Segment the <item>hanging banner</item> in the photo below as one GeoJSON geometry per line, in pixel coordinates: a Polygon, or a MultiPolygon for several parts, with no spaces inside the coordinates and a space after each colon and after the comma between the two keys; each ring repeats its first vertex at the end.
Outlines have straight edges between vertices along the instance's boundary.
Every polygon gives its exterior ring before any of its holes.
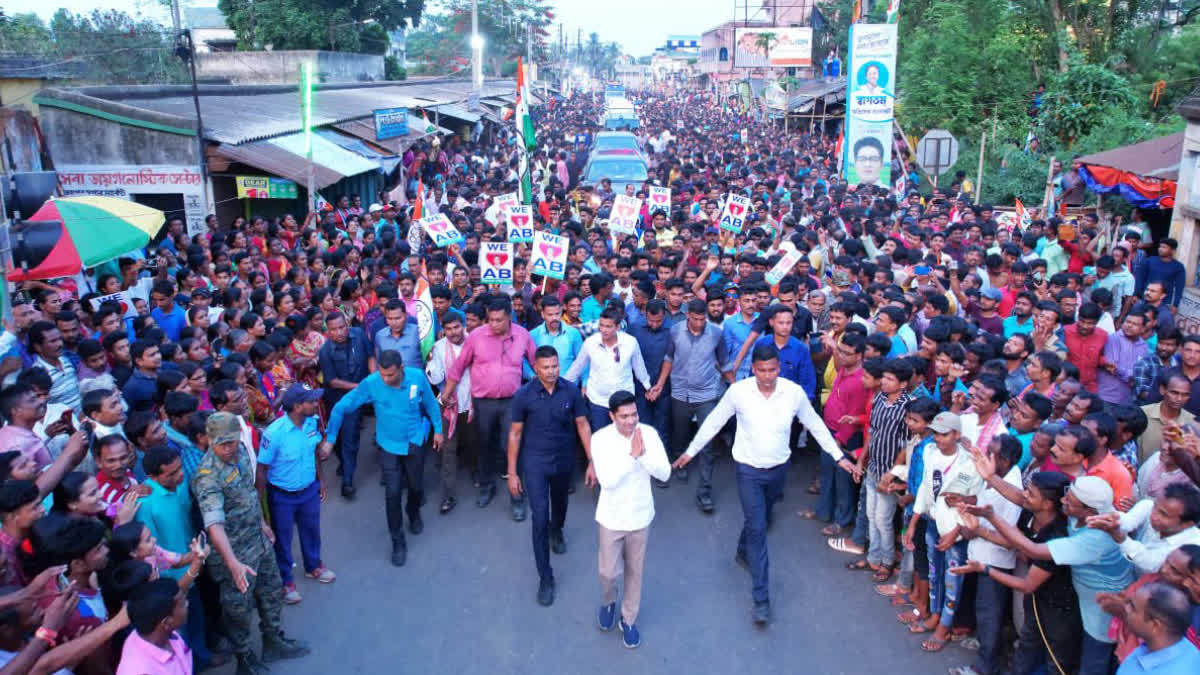
{"type": "Polygon", "coordinates": [[[531,266],[531,274],[537,274],[560,280],[564,278],[569,249],[569,241],[567,237],[549,234],[541,231],[536,231],[533,238],[533,250],[531,266]]]}
{"type": "Polygon", "coordinates": [[[260,176],[234,176],[238,199],[298,199],[298,191],[296,183],[290,180],[260,176]]]}
{"type": "Polygon", "coordinates": [[[464,240],[463,236],[444,214],[438,213],[422,218],[417,221],[425,232],[431,237],[435,246],[440,248],[455,244],[462,244],[464,240]]]}
{"type": "Polygon", "coordinates": [[[667,187],[649,186],[649,213],[653,214],[657,212],[661,212],[669,215],[671,203],[671,188],[667,187]]]}
{"type": "Polygon", "coordinates": [[[843,152],[844,173],[850,186],[864,185],[890,186],[891,143],[895,97],[895,64],[898,45],[898,25],[892,24],[855,24],[850,27],[850,37],[846,134],[843,152]]]}
{"type": "Polygon", "coordinates": [[[507,241],[513,243],[532,243],[534,234],[532,207],[528,205],[514,204],[509,206],[505,212],[507,227],[507,241]]]}
{"type": "Polygon", "coordinates": [[[610,232],[633,235],[636,231],[642,202],[639,198],[617,195],[614,199],[614,203],[611,211],[608,225],[610,232]]]}
{"type": "Polygon", "coordinates": [[[719,228],[733,232],[741,232],[750,210],[750,198],[741,195],[729,194],[722,210],[719,222],[719,228]]]}
{"type": "Polygon", "coordinates": [[[482,242],[479,259],[480,269],[480,281],[485,284],[513,284],[513,265],[512,242],[482,242]]]}

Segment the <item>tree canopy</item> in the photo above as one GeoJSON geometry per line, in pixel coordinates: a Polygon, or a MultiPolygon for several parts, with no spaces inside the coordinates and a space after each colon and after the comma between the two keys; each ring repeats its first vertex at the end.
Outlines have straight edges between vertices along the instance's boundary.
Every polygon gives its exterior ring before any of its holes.
{"type": "Polygon", "coordinates": [[[218,7],[237,36],[239,49],[255,50],[270,46],[274,49],[316,49],[384,54],[388,45],[387,33],[396,29],[418,26],[425,7],[425,0],[219,0],[218,7]]]}

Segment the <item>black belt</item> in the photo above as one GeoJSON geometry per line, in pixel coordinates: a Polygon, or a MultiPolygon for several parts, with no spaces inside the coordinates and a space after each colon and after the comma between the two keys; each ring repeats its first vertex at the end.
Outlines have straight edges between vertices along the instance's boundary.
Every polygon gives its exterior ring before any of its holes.
{"type": "Polygon", "coordinates": [[[300,489],[301,490],[293,491],[287,490],[269,483],[267,486],[269,490],[293,496],[297,496],[303,493],[312,487],[312,486],[316,481],[300,489]]]}

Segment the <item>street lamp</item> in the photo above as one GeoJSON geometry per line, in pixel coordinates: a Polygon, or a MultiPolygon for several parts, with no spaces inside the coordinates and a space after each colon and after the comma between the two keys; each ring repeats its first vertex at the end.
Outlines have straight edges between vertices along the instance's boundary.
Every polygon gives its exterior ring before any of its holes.
{"type": "Polygon", "coordinates": [[[335,33],[335,29],[353,25],[370,25],[376,23],[376,20],[372,18],[353,21],[334,25],[330,25],[328,29],[329,33],[330,47],[330,51],[336,51],[335,33]]]}

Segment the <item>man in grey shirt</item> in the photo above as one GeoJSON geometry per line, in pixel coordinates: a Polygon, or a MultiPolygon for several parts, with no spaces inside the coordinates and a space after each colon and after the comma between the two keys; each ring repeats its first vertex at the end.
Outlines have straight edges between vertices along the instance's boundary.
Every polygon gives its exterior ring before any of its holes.
{"type": "Polygon", "coordinates": [[[370,360],[370,371],[375,372],[375,362],[379,354],[385,351],[392,350],[399,352],[405,367],[424,368],[424,363],[420,350],[419,330],[416,321],[409,317],[403,300],[392,298],[384,305],[384,315],[387,325],[377,331],[373,337],[375,351],[370,360]]]}
{"type": "MultiPolygon", "coordinates": [[[[666,355],[655,387],[645,395],[652,402],[651,394],[658,395],[670,377],[672,459],[677,458],[687,446],[687,440],[692,437],[690,426],[693,416],[699,426],[715,407],[723,392],[722,373],[729,358],[721,328],[707,321],[705,301],[694,299],[686,305],[686,319],[671,326],[666,355]]],[[[714,506],[711,494],[714,459],[712,446],[709,442],[700,452],[700,479],[696,499],[700,511],[712,513],[714,506]]],[[[676,472],[682,482],[687,482],[687,469],[682,469],[676,472]]],[[[661,487],[666,487],[668,483],[657,483],[661,487]]]]}

